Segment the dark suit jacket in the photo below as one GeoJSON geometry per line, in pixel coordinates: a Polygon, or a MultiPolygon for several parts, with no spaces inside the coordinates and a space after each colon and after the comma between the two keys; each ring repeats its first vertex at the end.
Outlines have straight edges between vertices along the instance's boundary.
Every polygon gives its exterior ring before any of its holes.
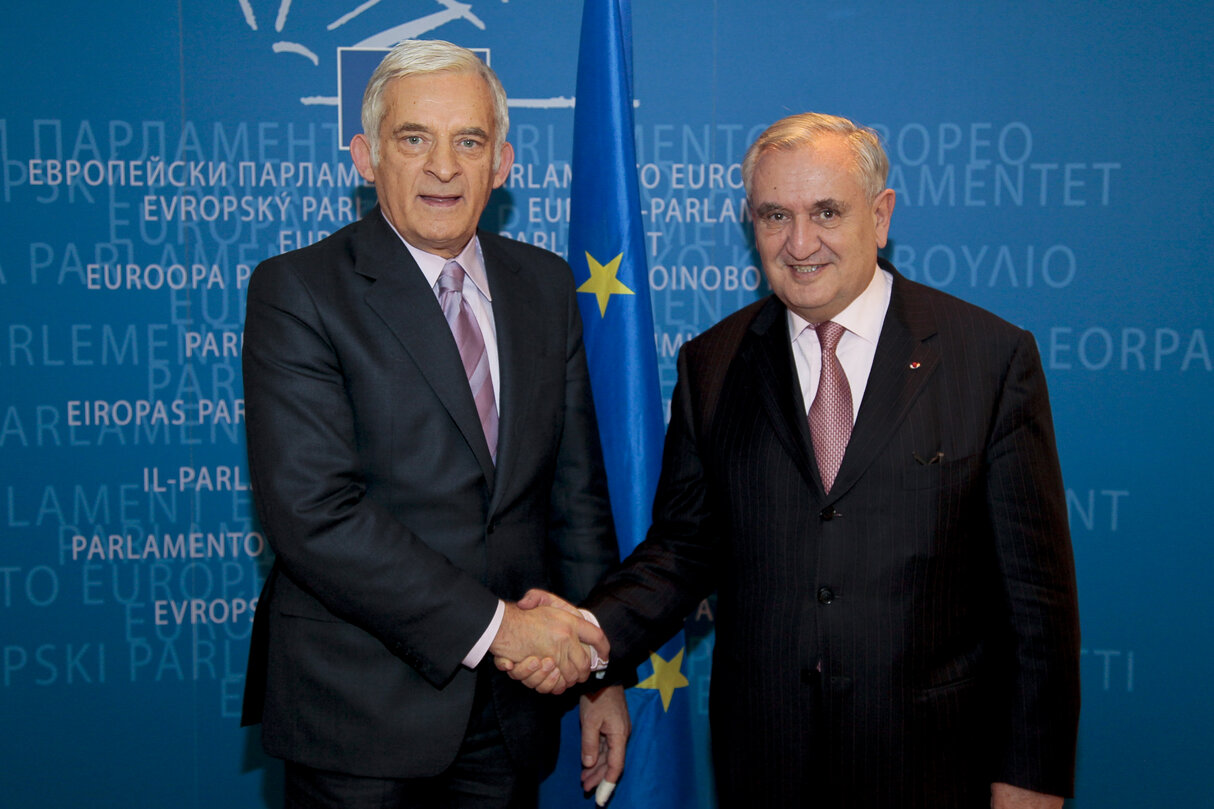
{"type": "Polygon", "coordinates": [[[682,353],[650,537],[587,601],[609,636],[613,659],[636,660],[671,634],[702,596],[718,592],[710,716],[721,807],[809,805],[938,809],[989,806],[989,784],[997,780],[1065,796],[1072,788],[1078,705],[1078,632],[1075,582],[1064,497],[1044,376],[1033,336],[973,306],[895,275],[892,298],[853,433],[830,496],[822,491],[794,366],[783,305],[773,297],[749,306],[685,345],[682,353]]]}
{"type": "MultiPolygon", "coordinates": [[[[258,513],[277,558],[257,607],[243,720],[263,723],[263,744],[270,754],[324,769],[380,777],[419,777],[438,773],[454,759],[470,715],[476,675],[460,663],[488,625],[499,598],[517,599],[530,587],[548,587],[580,599],[617,557],[571,271],[556,255],[487,233],[479,233],[492,295],[501,369],[500,435],[495,469],[453,338],[432,289],[378,209],[317,244],[259,264],[249,283],[243,362],[250,470],[258,513]]],[[[555,761],[557,701],[535,695],[493,670],[494,697],[507,743],[520,766],[543,772],[555,761]]]]}

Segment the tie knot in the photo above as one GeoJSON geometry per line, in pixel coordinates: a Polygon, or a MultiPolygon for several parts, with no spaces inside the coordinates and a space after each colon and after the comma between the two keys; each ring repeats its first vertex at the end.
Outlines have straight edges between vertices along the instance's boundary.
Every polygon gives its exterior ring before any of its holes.
{"type": "Polygon", "coordinates": [[[822,347],[823,351],[834,352],[840,339],[846,330],[843,326],[832,321],[828,321],[819,324],[814,327],[822,347]]]}
{"type": "Polygon", "coordinates": [[[446,263],[439,277],[438,285],[440,292],[451,291],[462,293],[462,289],[465,277],[465,270],[457,260],[452,259],[446,263]]]}

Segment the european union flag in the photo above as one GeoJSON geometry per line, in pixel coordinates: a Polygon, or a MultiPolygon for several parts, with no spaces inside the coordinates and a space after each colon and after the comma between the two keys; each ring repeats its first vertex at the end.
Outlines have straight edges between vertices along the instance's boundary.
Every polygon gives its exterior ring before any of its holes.
{"type": "Polygon", "coordinates": [[[585,0],[583,14],[575,110],[569,248],[569,260],[577,279],[585,341],[620,548],[625,555],[642,541],[649,526],[653,496],[659,474],[664,425],[658,379],[654,331],[633,138],[631,67],[623,34],[621,0],[585,0]]]}
{"type": "MultiPolygon", "coordinates": [[[[650,524],[652,503],[660,468],[664,429],[634,145],[630,13],[629,0],[584,0],[576,91],[569,257],[578,287],[585,341],[613,511],[621,553],[626,555],[642,541],[650,524]]],[[[633,725],[625,772],[612,800],[611,807],[704,807],[711,803],[698,801],[694,768],[688,681],[682,669],[686,651],[681,632],[637,672],[641,682],[627,693],[633,725]]],[[[553,801],[556,787],[573,779],[560,773],[545,784],[545,804],[571,806],[553,801]]],[[[578,747],[576,724],[566,723],[563,747],[578,747]]]]}

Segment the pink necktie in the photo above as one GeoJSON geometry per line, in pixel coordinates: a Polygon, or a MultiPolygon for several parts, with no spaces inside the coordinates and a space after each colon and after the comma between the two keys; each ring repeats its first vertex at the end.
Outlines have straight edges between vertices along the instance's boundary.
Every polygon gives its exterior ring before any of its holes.
{"type": "Polygon", "coordinates": [[[498,413],[495,401],[488,356],[482,333],[462,293],[466,270],[455,260],[449,260],[444,267],[438,281],[438,300],[455,339],[471,389],[481,423],[491,454],[495,461],[498,435],[498,413]]]}
{"type": "Polygon", "coordinates": [[[853,412],[851,392],[845,373],[836,355],[836,348],[845,328],[831,320],[814,326],[821,345],[821,371],[817,393],[809,411],[809,423],[814,450],[825,492],[829,493],[841,463],[852,429],[853,412]]]}

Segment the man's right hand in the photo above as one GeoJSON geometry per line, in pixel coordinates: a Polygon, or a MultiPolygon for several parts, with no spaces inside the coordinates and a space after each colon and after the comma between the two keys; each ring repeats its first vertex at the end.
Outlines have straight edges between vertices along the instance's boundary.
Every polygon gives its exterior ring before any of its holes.
{"type": "Polygon", "coordinates": [[[589,677],[592,657],[588,647],[593,647],[604,660],[609,653],[609,645],[603,632],[585,619],[577,609],[552,594],[531,589],[518,604],[506,603],[502,623],[489,649],[498,667],[541,693],[559,694],[575,683],[583,682],[589,677]]]}

